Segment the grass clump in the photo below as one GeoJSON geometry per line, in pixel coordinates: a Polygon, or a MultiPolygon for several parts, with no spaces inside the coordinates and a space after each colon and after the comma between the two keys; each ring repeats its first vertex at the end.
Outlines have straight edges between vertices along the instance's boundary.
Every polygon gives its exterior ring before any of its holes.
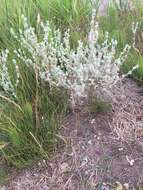
{"type": "Polygon", "coordinates": [[[92,1],[86,0],[78,0],[80,1],[74,0],[31,0],[27,1],[19,0],[14,1],[10,0],[1,0],[0,11],[1,12],[0,19],[0,33],[1,31],[0,40],[0,48],[5,47],[9,48],[9,47],[13,46],[14,41],[11,40],[9,28],[13,28],[17,30],[22,26],[23,21],[21,17],[22,14],[26,16],[28,20],[29,24],[33,25],[35,28],[37,24],[37,15],[39,15],[41,20],[49,20],[54,25],[58,28],[64,32],[66,31],[64,30],[70,29],[71,33],[71,42],[73,46],[77,46],[77,40],[81,39],[81,36],[83,40],[84,39],[88,30],[88,25],[92,9],[92,1]]]}
{"type": "Polygon", "coordinates": [[[94,99],[93,100],[89,102],[88,109],[89,107],[89,111],[92,115],[101,114],[106,114],[110,112],[111,110],[111,104],[106,101],[104,101],[96,98],[94,99]]]}
{"type": "MultiPolygon", "coordinates": [[[[19,168],[27,165],[32,163],[33,159],[40,158],[49,158],[49,154],[57,143],[58,139],[56,135],[57,131],[61,124],[64,115],[66,111],[66,96],[64,104],[63,103],[61,108],[60,103],[54,102],[48,95],[49,92],[46,89],[45,91],[39,87],[39,92],[37,96],[38,102],[36,103],[35,97],[26,97],[26,99],[20,95],[19,100],[15,103],[6,100],[9,99],[1,99],[1,105],[0,112],[1,110],[0,121],[0,127],[1,139],[5,142],[6,146],[1,150],[1,156],[4,157],[8,164],[11,164],[19,168]]],[[[28,93],[33,93],[34,96],[35,92],[31,89],[28,93]]],[[[54,94],[51,95],[54,96],[54,94]]]]}
{"type": "Polygon", "coordinates": [[[143,4],[138,1],[132,1],[132,5],[131,6],[131,2],[126,0],[127,1],[120,1],[120,4],[115,3],[115,1],[109,5],[107,13],[107,15],[105,16],[100,17],[99,21],[104,35],[105,31],[109,31],[109,35],[114,38],[117,39],[118,43],[118,51],[119,51],[123,48],[126,43],[130,43],[133,42],[132,27],[133,23],[138,23],[139,25],[137,29],[137,31],[135,35],[135,50],[134,47],[130,53],[129,58],[122,68],[122,71],[125,72],[129,71],[131,67],[137,64],[138,63],[140,67],[132,75],[136,80],[141,81],[143,80],[143,73],[142,69],[143,65],[142,60],[142,47],[143,43],[142,42],[143,18],[143,4]]]}

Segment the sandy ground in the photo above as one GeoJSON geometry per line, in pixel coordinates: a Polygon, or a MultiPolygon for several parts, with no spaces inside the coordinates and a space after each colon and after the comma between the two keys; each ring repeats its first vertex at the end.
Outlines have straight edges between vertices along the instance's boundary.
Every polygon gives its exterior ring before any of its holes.
{"type": "Polygon", "coordinates": [[[143,179],[143,111],[143,90],[137,86],[135,82],[128,79],[118,86],[113,91],[115,99],[112,112],[108,114],[103,115],[90,116],[84,109],[75,115],[69,115],[66,119],[59,133],[59,134],[65,141],[64,145],[53,155],[51,161],[42,161],[31,169],[24,170],[16,176],[14,175],[9,184],[5,188],[5,190],[92,190],[96,189],[101,190],[110,190],[115,189],[116,183],[125,185],[126,189],[132,190],[137,183],[143,179]],[[128,132],[124,131],[120,134],[120,129],[128,130],[129,125],[131,129],[128,132]],[[135,132],[135,129],[140,131],[138,136],[135,132]]]}

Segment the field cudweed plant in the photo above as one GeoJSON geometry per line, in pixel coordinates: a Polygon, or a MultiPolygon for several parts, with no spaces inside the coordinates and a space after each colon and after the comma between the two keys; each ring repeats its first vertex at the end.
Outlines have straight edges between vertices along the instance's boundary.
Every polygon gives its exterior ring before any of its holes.
{"type": "MultiPolygon", "coordinates": [[[[36,29],[28,25],[26,17],[23,16],[24,24],[24,28],[22,31],[20,28],[20,36],[18,36],[12,31],[16,40],[17,38],[22,48],[14,51],[17,56],[16,60],[17,59],[21,59],[28,67],[32,67],[36,71],[39,78],[44,81],[49,83],[50,87],[56,86],[61,87],[67,89],[73,102],[80,97],[87,96],[88,91],[92,85],[95,89],[100,86],[104,88],[108,88],[117,82],[121,77],[119,77],[120,66],[124,63],[127,57],[131,47],[128,43],[118,57],[117,54],[117,41],[113,39],[109,40],[108,32],[106,32],[104,43],[98,44],[99,33],[99,29],[98,24],[96,21],[96,15],[95,11],[93,11],[91,23],[91,27],[89,32],[87,45],[84,45],[81,40],[78,42],[78,46],[76,50],[73,50],[70,46],[70,31],[65,32],[63,37],[59,30],[52,30],[49,21],[45,24],[38,19],[38,24],[43,34],[40,38],[36,33],[36,29]]],[[[128,72],[126,76],[131,73],[139,66],[135,66],[132,70],[128,72]]]]}
{"type": "MultiPolygon", "coordinates": [[[[48,99],[50,92],[54,89],[64,89],[68,94],[73,111],[78,100],[82,97],[87,98],[90,90],[101,88],[107,90],[118,81],[122,78],[132,73],[138,66],[133,67],[126,75],[119,76],[120,67],[125,62],[131,47],[127,44],[119,55],[117,52],[117,41],[113,39],[110,40],[107,32],[104,41],[99,44],[99,28],[96,19],[96,12],[93,10],[87,44],[85,44],[80,40],[76,49],[72,49],[70,43],[70,31],[68,30],[63,34],[57,29],[52,28],[49,21],[45,23],[41,21],[40,16],[38,14],[37,26],[35,28],[29,25],[26,17],[22,15],[23,23],[23,28],[20,28],[18,32],[11,28],[11,33],[17,44],[14,50],[9,51],[7,50],[3,51],[0,56],[0,78],[1,96],[6,99],[23,108],[22,113],[17,117],[13,117],[14,121],[11,121],[11,113],[7,113],[10,118],[9,125],[13,124],[15,128],[11,131],[9,127],[5,133],[9,130],[10,139],[14,146],[21,152],[25,145],[25,141],[27,141],[27,147],[33,146],[33,140],[35,143],[35,147],[30,151],[36,151],[32,153],[37,155],[39,150],[43,155],[45,150],[44,142],[48,139],[50,143],[54,142],[54,132],[55,128],[49,126],[55,125],[53,115],[56,115],[50,112],[52,108],[56,114],[57,105],[55,105],[55,101],[49,103],[49,99],[48,99]],[[25,135],[22,140],[22,132],[25,135]],[[23,115],[24,113],[27,114],[27,118],[23,115]],[[21,93],[25,97],[21,98],[21,93]],[[47,117],[47,112],[51,114],[47,117]],[[21,123],[21,129],[18,128],[21,123]],[[47,135],[45,138],[45,131],[47,135]],[[53,137],[51,141],[51,136],[53,137]]],[[[4,121],[2,120],[2,125],[5,125],[4,121]]]]}
{"type": "MultiPolygon", "coordinates": [[[[44,24],[40,19],[39,14],[37,23],[42,31],[42,35],[39,37],[36,32],[36,28],[29,26],[27,22],[27,18],[22,15],[23,20],[24,24],[24,29],[19,29],[20,36],[18,35],[11,29],[12,36],[20,43],[20,48],[14,50],[14,54],[17,56],[12,60],[16,64],[18,59],[29,67],[32,67],[37,74],[40,79],[48,83],[51,87],[55,86],[58,87],[62,87],[68,90],[72,100],[84,96],[85,97],[87,93],[91,86],[95,89],[100,85],[104,88],[108,88],[115,83],[120,79],[119,75],[120,67],[125,61],[127,57],[131,47],[127,44],[118,57],[116,50],[117,46],[117,41],[113,39],[109,40],[108,32],[106,32],[104,43],[98,44],[99,33],[99,29],[98,24],[96,21],[96,15],[95,11],[93,11],[91,23],[91,28],[89,32],[87,45],[83,45],[82,41],[78,41],[78,46],[76,50],[71,49],[70,44],[70,31],[66,31],[63,38],[59,30],[52,30],[48,21],[44,24]]],[[[15,96],[16,96],[12,82],[8,74],[8,68],[6,68],[6,60],[8,56],[8,52],[6,49],[5,53],[2,51],[1,58],[2,65],[1,76],[1,85],[5,91],[10,92],[15,96]]],[[[19,77],[18,66],[16,66],[17,80],[16,84],[18,85],[19,77]]],[[[133,73],[131,72],[139,66],[135,66],[132,70],[127,73],[127,75],[133,73]]]]}

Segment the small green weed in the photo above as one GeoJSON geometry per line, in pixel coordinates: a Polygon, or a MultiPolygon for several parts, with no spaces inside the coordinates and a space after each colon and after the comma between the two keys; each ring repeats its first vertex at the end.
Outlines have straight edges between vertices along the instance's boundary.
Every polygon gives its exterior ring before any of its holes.
{"type": "Polygon", "coordinates": [[[93,99],[89,101],[88,108],[90,113],[94,115],[97,114],[105,114],[111,111],[111,107],[110,103],[107,102],[96,98],[91,98],[93,99]]]}

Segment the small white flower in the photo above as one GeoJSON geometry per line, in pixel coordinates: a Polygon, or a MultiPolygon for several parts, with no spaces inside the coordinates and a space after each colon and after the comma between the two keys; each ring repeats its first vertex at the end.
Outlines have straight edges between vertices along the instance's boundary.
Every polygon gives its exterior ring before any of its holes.
{"type": "Polygon", "coordinates": [[[90,139],[88,142],[89,145],[92,145],[92,141],[90,139]]]}
{"type": "Polygon", "coordinates": [[[81,166],[81,167],[85,166],[88,162],[89,161],[87,156],[85,156],[82,161],[81,166]]]}
{"type": "Polygon", "coordinates": [[[91,124],[94,124],[95,123],[95,119],[92,119],[91,122],[91,124]]]}
{"type": "Polygon", "coordinates": [[[124,150],[122,146],[121,148],[117,149],[120,151],[123,151],[124,150]]]}
{"type": "Polygon", "coordinates": [[[39,24],[41,20],[40,15],[38,12],[37,19],[37,24],[39,24]]]}
{"type": "Polygon", "coordinates": [[[69,163],[62,163],[60,167],[61,172],[64,173],[70,170],[70,168],[68,164],[69,163]]]}
{"type": "Polygon", "coordinates": [[[130,159],[126,154],[126,158],[127,162],[131,165],[129,166],[133,166],[135,161],[134,159],[130,159]]]}
{"type": "Polygon", "coordinates": [[[129,183],[125,183],[123,184],[126,189],[127,190],[128,190],[130,186],[129,187],[129,183]]]}

